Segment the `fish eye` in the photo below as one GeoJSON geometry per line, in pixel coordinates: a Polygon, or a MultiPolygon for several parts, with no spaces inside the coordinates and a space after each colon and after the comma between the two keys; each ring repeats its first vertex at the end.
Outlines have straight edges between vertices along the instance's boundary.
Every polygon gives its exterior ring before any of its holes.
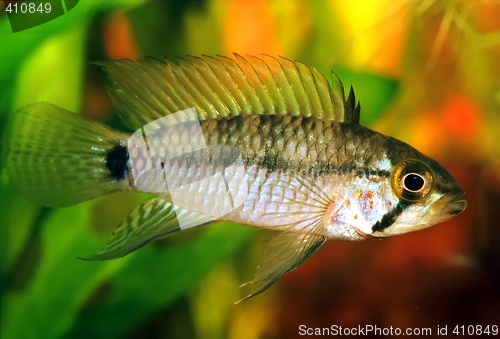
{"type": "Polygon", "coordinates": [[[425,183],[425,179],[420,175],[416,173],[410,173],[408,174],[407,174],[403,177],[402,182],[404,186],[408,191],[417,192],[422,189],[424,188],[425,183]]]}
{"type": "Polygon", "coordinates": [[[432,173],[429,167],[422,162],[414,160],[408,160],[397,165],[395,171],[393,172],[392,183],[393,188],[398,198],[411,202],[414,202],[424,198],[431,190],[433,179],[432,173]]]}

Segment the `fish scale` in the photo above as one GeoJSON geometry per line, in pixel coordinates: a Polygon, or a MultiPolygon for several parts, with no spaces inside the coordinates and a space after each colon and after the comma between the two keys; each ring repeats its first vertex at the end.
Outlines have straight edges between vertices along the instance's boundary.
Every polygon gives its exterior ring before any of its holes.
{"type": "MultiPolygon", "coordinates": [[[[301,171],[308,175],[318,175],[333,172],[338,173],[345,164],[356,163],[356,167],[380,170],[375,164],[385,156],[370,153],[369,144],[377,144],[382,137],[377,133],[366,129],[361,134],[355,125],[345,125],[320,119],[282,116],[252,116],[248,117],[237,117],[215,121],[205,121],[200,123],[206,146],[232,146],[240,152],[245,166],[257,165],[274,171],[301,171]],[[316,138],[316,134],[326,135],[326,139],[316,138]],[[362,143],[364,139],[371,139],[371,142],[362,143]],[[368,158],[369,162],[363,162],[363,158],[368,158]],[[311,126],[319,126],[312,130],[311,126]]],[[[187,144],[192,131],[180,127],[174,126],[147,137],[150,142],[151,154],[144,148],[135,150],[129,146],[130,164],[142,163],[147,164],[152,156],[167,159],[175,157],[173,149],[178,149],[178,144],[187,144]]],[[[177,158],[182,162],[190,160],[191,173],[181,173],[165,168],[163,173],[182,185],[182,179],[191,182],[194,177],[202,178],[215,174],[215,166],[212,172],[208,169],[204,176],[197,173],[197,166],[206,165],[213,163],[209,150],[207,156],[197,159],[191,159],[187,156],[177,158]],[[199,163],[200,159],[206,163],[199,163]]],[[[157,183],[158,172],[151,173],[156,175],[150,179],[151,183],[157,183]]],[[[192,150],[180,147],[179,153],[188,153],[192,150]]],[[[165,163],[169,166],[175,166],[169,162],[165,163]]]]}
{"type": "Polygon", "coordinates": [[[283,275],[297,268],[319,249],[328,239],[361,240],[394,236],[423,229],[452,218],[463,211],[466,205],[460,185],[440,164],[405,143],[362,126],[359,122],[361,108],[351,87],[346,98],[342,83],[333,72],[331,82],[318,71],[297,61],[265,55],[260,58],[235,54],[234,58],[190,57],[177,63],[150,58],[135,61],[119,60],[99,63],[111,79],[109,93],[123,123],[135,132],[131,135],[113,130],[102,124],[71,113],[48,103],[35,103],[14,112],[3,139],[2,155],[10,180],[27,196],[38,203],[55,207],[66,206],[124,190],[152,193],[156,196],[133,209],[120,223],[105,248],[87,259],[102,260],[122,257],[154,240],[188,228],[204,225],[216,220],[227,220],[242,224],[279,231],[268,242],[250,285],[251,290],[246,299],[264,291],[283,275]]]}
{"type": "MultiPolygon", "coordinates": [[[[382,157],[369,156],[370,162],[362,163],[363,156],[371,151],[366,146],[380,142],[381,135],[367,129],[360,133],[355,125],[344,124],[313,118],[281,116],[250,116],[227,119],[202,121],[201,128],[208,148],[205,156],[199,157],[187,156],[177,157],[175,161],[165,161],[162,171],[151,171],[149,176],[141,183],[139,191],[153,193],[168,193],[168,188],[163,179],[167,176],[175,187],[189,184],[190,189],[184,197],[184,204],[179,202],[179,207],[204,210],[220,211],[227,207],[227,201],[217,199],[220,192],[212,187],[207,187],[200,179],[211,177],[216,173],[224,171],[227,166],[215,166],[209,147],[222,145],[235,147],[241,153],[243,170],[246,178],[232,177],[229,181],[229,186],[234,187],[245,186],[232,192],[236,199],[241,199],[244,194],[249,196],[243,205],[221,219],[264,227],[285,227],[290,224],[299,212],[308,213],[317,212],[321,205],[312,199],[317,196],[308,190],[299,197],[294,193],[301,188],[294,187],[279,191],[267,189],[278,184],[287,185],[297,177],[301,180],[308,180],[318,187],[323,187],[323,193],[330,198],[336,196],[335,189],[341,182],[347,182],[359,168],[370,170],[363,171],[361,175],[370,175],[382,170],[375,165],[382,157]],[[281,204],[281,214],[293,212],[288,218],[275,218],[263,217],[267,214],[277,212],[277,204],[270,201],[283,201],[286,193],[294,195],[290,200],[294,203],[281,204]],[[326,190],[325,180],[335,183],[330,191],[326,190]],[[158,192],[158,182],[162,182],[163,192],[158,192]],[[320,134],[326,138],[317,138],[320,134]],[[328,143],[328,148],[322,146],[328,143]]],[[[162,159],[169,159],[174,151],[168,151],[178,143],[186,145],[192,132],[189,128],[169,127],[149,136],[150,145],[162,159]]],[[[158,159],[151,161],[150,154],[130,152],[130,163],[159,163],[158,159]]],[[[131,190],[137,190],[137,186],[131,185],[131,190]]],[[[304,184],[296,182],[297,187],[304,184]]],[[[128,182],[133,183],[132,177],[128,182]]]]}

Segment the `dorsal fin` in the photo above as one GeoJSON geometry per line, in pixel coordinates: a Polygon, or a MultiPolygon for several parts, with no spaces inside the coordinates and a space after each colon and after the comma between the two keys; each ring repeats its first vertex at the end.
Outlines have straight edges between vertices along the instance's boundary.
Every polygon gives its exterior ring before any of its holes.
{"type": "Polygon", "coordinates": [[[346,101],[343,86],[339,78],[332,72],[332,86],[330,86],[325,76],[315,69],[297,61],[292,61],[283,57],[275,57],[264,55],[260,58],[252,56],[243,57],[235,53],[235,59],[221,56],[214,58],[209,56],[197,57],[188,57],[188,61],[179,58],[179,65],[168,60],[164,62],[151,58],[136,61],[122,60],[99,63],[108,74],[114,85],[109,92],[125,124],[135,129],[159,118],[194,106],[201,120],[227,118],[234,116],[255,114],[268,115],[289,115],[319,118],[348,123],[359,123],[359,105],[355,106],[355,99],[352,87],[346,101]]]}

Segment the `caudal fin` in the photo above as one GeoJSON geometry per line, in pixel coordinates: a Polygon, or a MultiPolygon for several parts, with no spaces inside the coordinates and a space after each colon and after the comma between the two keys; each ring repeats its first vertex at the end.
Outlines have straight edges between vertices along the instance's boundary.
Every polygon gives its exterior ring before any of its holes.
{"type": "Polygon", "coordinates": [[[122,133],[114,131],[102,124],[85,118],[48,103],[36,103],[25,107],[14,113],[5,133],[2,150],[4,161],[10,180],[31,200],[47,206],[67,206],[91,199],[120,190],[120,181],[117,177],[116,169],[108,164],[110,151],[115,150],[113,157],[113,166],[118,162],[125,172],[128,155],[126,148],[126,137],[122,133]],[[122,159],[116,159],[116,155],[121,153],[122,159]]]}

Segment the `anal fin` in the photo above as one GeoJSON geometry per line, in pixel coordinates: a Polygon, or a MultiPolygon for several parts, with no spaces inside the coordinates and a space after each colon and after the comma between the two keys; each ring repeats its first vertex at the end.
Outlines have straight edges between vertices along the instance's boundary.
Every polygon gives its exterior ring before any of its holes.
{"type": "Polygon", "coordinates": [[[177,207],[170,202],[162,198],[158,197],[149,200],[137,207],[125,218],[122,221],[114,232],[110,240],[104,249],[92,256],[80,258],[86,260],[107,260],[122,257],[136,250],[154,240],[178,231],[182,229],[177,218],[182,218],[183,225],[190,225],[190,227],[206,224],[209,219],[203,214],[177,207]]]}

